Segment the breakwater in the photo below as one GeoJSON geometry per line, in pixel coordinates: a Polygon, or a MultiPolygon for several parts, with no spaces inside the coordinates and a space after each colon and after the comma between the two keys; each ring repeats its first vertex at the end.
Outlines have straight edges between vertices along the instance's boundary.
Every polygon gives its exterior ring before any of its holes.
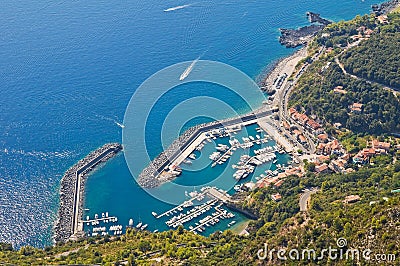
{"type": "Polygon", "coordinates": [[[136,181],[143,187],[148,188],[156,187],[170,180],[159,178],[159,175],[168,168],[179,155],[186,149],[202,134],[218,128],[240,124],[272,114],[270,110],[266,108],[260,108],[254,112],[246,114],[242,116],[232,118],[219,121],[215,121],[208,123],[204,123],[190,128],[177,138],[166,150],[161,153],[142,171],[136,181]]]}
{"type": "Polygon", "coordinates": [[[108,143],[97,149],[86,156],[66,171],[61,181],[60,192],[60,205],[56,222],[54,228],[54,238],[55,242],[63,242],[78,237],[82,231],[83,225],[79,218],[82,217],[82,207],[85,182],[88,174],[99,164],[106,161],[116,155],[120,151],[122,150],[122,145],[118,143],[108,143]]]}

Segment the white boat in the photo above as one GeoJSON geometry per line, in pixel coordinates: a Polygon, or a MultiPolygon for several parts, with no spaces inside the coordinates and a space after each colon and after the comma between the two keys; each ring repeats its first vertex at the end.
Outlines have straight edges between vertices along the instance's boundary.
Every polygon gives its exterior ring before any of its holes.
{"type": "Polygon", "coordinates": [[[145,224],[139,229],[144,230],[147,228],[148,224],[145,224]]]}
{"type": "Polygon", "coordinates": [[[155,218],[157,215],[157,213],[153,211],[152,214],[155,218]]]}
{"type": "MultiPolygon", "coordinates": [[[[199,58],[197,58],[189,65],[181,75],[179,79],[181,81],[182,81],[189,75],[193,68],[196,63],[198,62],[199,58]]],[[[187,7],[188,5],[183,5],[185,6],[181,6],[164,10],[166,12],[175,10],[187,7]]]]}
{"type": "MultiPolygon", "coordinates": [[[[190,6],[190,4],[185,4],[187,5],[183,5],[174,7],[168,8],[162,11],[166,12],[169,12],[174,11],[185,8],[190,6]]],[[[185,78],[181,79],[182,80],[185,78]]]]}
{"type": "Polygon", "coordinates": [[[142,224],[142,222],[139,222],[136,227],[137,229],[141,228],[142,224]]]}

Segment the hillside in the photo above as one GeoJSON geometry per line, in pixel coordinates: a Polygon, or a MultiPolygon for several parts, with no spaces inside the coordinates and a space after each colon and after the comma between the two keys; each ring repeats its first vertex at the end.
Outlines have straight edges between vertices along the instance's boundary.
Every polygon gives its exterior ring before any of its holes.
{"type": "Polygon", "coordinates": [[[329,124],[340,123],[346,128],[357,133],[381,134],[385,133],[400,132],[400,102],[393,92],[380,84],[370,81],[375,81],[396,86],[399,75],[399,63],[397,59],[400,53],[398,42],[399,33],[386,31],[386,27],[397,30],[400,24],[399,14],[394,14],[389,17],[388,21],[389,25],[381,25],[373,15],[356,18],[349,22],[342,22],[328,26],[317,38],[310,48],[315,49],[325,47],[325,54],[318,61],[313,63],[310,68],[299,80],[290,100],[290,105],[305,113],[315,115],[321,120],[329,124]],[[347,69],[355,71],[360,77],[346,73],[347,69]],[[363,66],[356,68],[355,63],[363,66]],[[381,62],[375,67],[373,65],[377,62],[381,62]]]}

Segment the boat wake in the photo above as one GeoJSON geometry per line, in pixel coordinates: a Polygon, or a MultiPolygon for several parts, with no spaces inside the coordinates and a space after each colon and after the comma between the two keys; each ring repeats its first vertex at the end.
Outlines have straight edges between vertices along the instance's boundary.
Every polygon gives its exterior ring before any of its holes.
{"type": "Polygon", "coordinates": [[[126,127],[123,125],[123,124],[116,121],[114,121],[115,124],[122,128],[126,127]]]}
{"type": "Polygon", "coordinates": [[[126,127],[121,123],[119,122],[115,119],[103,116],[104,115],[95,115],[98,117],[104,120],[113,122],[115,124],[121,128],[122,128],[126,127]]]}
{"type": "Polygon", "coordinates": [[[187,7],[191,6],[191,4],[185,4],[187,5],[183,5],[169,8],[164,10],[164,12],[168,12],[175,11],[181,9],[183,9],[187,7]]]}
{"type": "Polygon", "coordinates": [[[182,81],[188,76],[197,62],[199,61],[200,57],[199,57],[193,61],[185,70],[180,76],[179,80],[182,81]]]}

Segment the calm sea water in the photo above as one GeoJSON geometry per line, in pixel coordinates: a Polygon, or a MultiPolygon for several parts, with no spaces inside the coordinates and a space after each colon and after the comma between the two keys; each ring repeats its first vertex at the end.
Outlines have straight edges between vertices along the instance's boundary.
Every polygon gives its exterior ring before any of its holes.
{"type": "MultiPolygon", "coordinates": [[[[151,74],[171,64],[194,59],[203,54],[202,59],[221,61],[237,67],[255,79],[271,62],[292,52],[278,44],[279,27],[293,27],[307,25],[305,11],[319,12],[326,18],[334,20],[349,19],[355,15],[369,12],[372,0],[343,0],[335,1],[321,0],[289,1],[277,0],[264,2],[256,1],[124,1],[120,2],[100,1],[15,1],[5,0],[0,3],[0,241],[12,242],[16,247],[27,244],[40,247],[51,243],[51,229],[57,213],[59,182],[65,170],[92,150],[107,142],[121,140],[121,129],[116,123],[122,121],[125,109],[133,92],[151,74]],[[189,7],[171,12],[163,12],[164,9],[191,3],[189,7]]],[[[108,164],[97,170],[88,183],[86,205],[93,211],[103,206],[116,212],[124,217],[137,217],[142,220],[158,203],[150,200],[146,193],[137,187],[121,155],[108,164]],[[149,202],[146,208],[142,202],[149,202]]],[[[224,91],[201,85],[195,90],[191,90],[181,96],[190,98],[194,95],[208,95],[229,101],[234,99],[224,91]]],[[[163,118],[163,111],[153,115],[148,128],[156,133],[163,118]]],[[[163,150],[158,139],[148,145],[153,156],[163,150]]],[[[175,104],[173,97],[163,102],[166,110],[175,104]]]]}

